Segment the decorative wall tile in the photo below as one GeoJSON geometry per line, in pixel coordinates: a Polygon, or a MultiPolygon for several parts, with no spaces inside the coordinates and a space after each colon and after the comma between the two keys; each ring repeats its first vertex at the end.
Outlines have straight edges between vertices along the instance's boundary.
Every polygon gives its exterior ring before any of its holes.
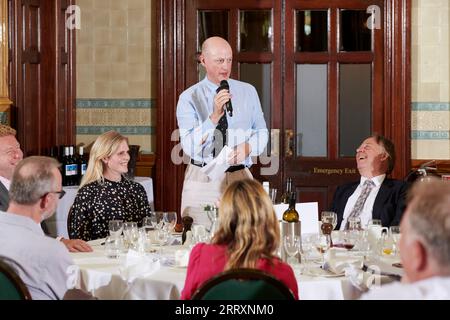
{"type": "Polygon", "coordinates": [[[427,111],[412,111],[412,130],[422,130],[437,131],[450,130],[450,112],[446,111],[435,111],[431,112],[427,111]]]}
{"type": "Polygon", "coordinates": [[[412,140],[412,159],[434,159],[438,160],[445,159],[450,159],[450,140],[412,140]]]}

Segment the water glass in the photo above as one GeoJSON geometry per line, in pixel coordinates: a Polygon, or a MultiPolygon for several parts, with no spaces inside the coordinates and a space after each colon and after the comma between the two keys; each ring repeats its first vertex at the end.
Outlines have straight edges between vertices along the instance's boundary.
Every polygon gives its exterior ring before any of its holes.
{"type": "Polygon", "coordinates": [[[272,204],[276,204],[277,190],[276,188],[270,188],[269,191],[269,195],[271,199],[272,203],[272,204]]]}
{"type": "Polygon", "coordinates": [[[119,258],[123,248],[123,242],[122,237],[107,237],[105,240],[105,248],[106,256],[109,258],[113,259],[117,259],[119,258]]]}
{"type": "Polygon", "coordinates": [[[361,230],[361,218],[359,217],[349,217],[348,220],[348,230],[361,230]]]}
{"type": "Polygon", "coordinates": [[[336,227],[337,223],[337,215],[335,212],[327,211],[323,211],[321,214],[321,220],[323,224],[326,223],[332,224],[333,228],[333,231],[336,227]]]}
{"type": "Polygon", "coordinates": [[[108,224],[109,229],[109,233],[111,237],[116,238],[120,237],[121,233],[122,235],[123,227],[123,221],[121,220],[110,220],[108,224]]]}
{"type": "Polygon", "coordinates": [[[398,226],[390,226],[389,229],[389,233],[394,243],[394,253],[396,256],[399,252],[399,243],[401,234],[400,231],[400,227],[398,226]]]}
{"type": "Polygon", "coordinates": [[[164,224],[167,226],[167,230],[170,232],[174,231],[177,221],[177,213],[175,212],[164,212],[163,217],[164,224]]]}

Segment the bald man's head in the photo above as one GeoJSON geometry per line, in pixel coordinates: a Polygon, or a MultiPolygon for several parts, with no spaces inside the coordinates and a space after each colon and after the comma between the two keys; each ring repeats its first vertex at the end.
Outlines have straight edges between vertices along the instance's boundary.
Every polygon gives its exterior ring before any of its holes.
{"type": "Polygon", "coordinates": [[[202,53],[200,57],[200,63],[204,66],[206,70],[207,78],[212,82],[219,85],[222,80],[226,80],[230,77],[232,64],[232,60],[233,54],[232,49],[228,42],[224,39],[220,37],[211,37],[206,39],[202,45],[202,53]]]}

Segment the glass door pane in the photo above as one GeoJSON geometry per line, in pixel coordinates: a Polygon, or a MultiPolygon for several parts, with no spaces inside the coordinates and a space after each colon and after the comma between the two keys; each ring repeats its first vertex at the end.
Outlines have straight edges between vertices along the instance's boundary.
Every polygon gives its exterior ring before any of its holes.
{"type": "Polygon", "coordinates": [[[341,21],[340,34],[341,35],[340,42],[340,51],[372,51],[371,30],[367,27],[367,22],[370,16],[371,15],[364,10],[340,10],[340,17],[341,21]]]}
{"type": "Polygon", "coordinates": [[[296,51],[301,52],[324,52],[328,51],[328,10],[298,10],[296,13],[296,51]]]}
{"type": "Polygon", "coordinates": [[[240,52],[272,52],[272,42],[273,32],[271,10],[242,10],[240,13],[240,52]]]}
{"type": "Polygon", "coordinates": [[[296,96],[297,109],[296,113],[297,121],[297,156],[308,157],[327,157],[327,105],[328,101],[327,70],[327,64],[301,64],[297,66],[297,89],[296,96]]]}
{"type": "Polygon", "coordinates": [[[340,157],[354,157],[356,149],[363,140],[371,134],[372,108],[372,97],[371,93],[372,83],[372,75],[371,64],[341,64],[339,74],[339,153],[340,157]]]}

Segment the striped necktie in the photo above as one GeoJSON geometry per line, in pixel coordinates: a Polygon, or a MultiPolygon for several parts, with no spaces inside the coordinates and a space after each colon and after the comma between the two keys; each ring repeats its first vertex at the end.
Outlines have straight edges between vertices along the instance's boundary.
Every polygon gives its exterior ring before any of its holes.
{"type": "Polygon", "coordinates": [[[349,218],[354,217],[359,217],[362,212],[365,203],[371,191],[375,186],[374,182],[371,180],[366,180],[363,185],[363,187],[361,193],[358,198],[352,210],[347,219],[347,223],[346,224],[345,229],[348,229],[349,225],[348,222],[349,218]]]}

